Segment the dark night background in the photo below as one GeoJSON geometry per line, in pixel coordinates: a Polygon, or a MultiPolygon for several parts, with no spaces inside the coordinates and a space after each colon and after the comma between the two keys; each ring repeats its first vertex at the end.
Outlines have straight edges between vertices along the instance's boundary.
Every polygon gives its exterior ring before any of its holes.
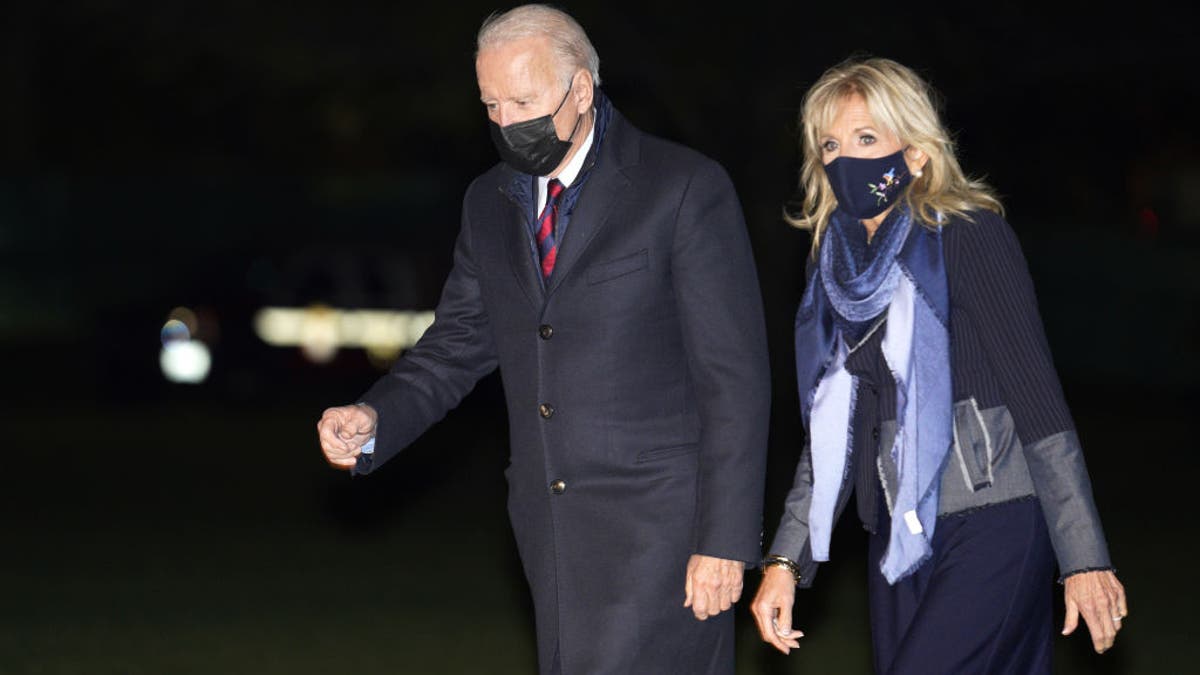
{"type": "MultiPolygon", "coordinates": [[[[313,426],[325,406],[352,401],[380,372],[360,350],[344,350],[322,367],[256,338],[251,319],[262,306],[431,309],[448,269],[463,188],[495,161],[473,77],[473,35],[493,3],[286,3],[67,1],[7,3],[0,11],[0,370],[6,463],[0,474],[4,540],[0,562],[0,673],[525,673],[533,671],[532,616],[503,507],[507,433],[498,378],[490,377],[447,419],[376,476],[354,480],[325,467],[313,426]],[[199,386],[168,383],[158,367],[159,329],[176,306],[194,308],[214,357],[211,375],[199,386]]],[[[1114,652],[1096,658],[1082,635],[1058,641],[1059,672],[1166,673],[1196,669],[1193,493],[1197,444],[1186,432],[1200,378],[1200,149],[1196,129],[1195,21],[1164,5],[1127,3],[1114,10],[1087,3],[685,5],[648,0],[636,3],[569,2],[600,52],[604,89],[635,125],[702,150],[729,169],[743,201],[766,303],[775,377],[767,524],[773,530],[801,443],[789,334],[809,236],[782,223],[780,210],[796,194],[796,112],[804,91],[825,68],[857,52],[889,56],[918,69],[940,90],[964,167],[999,189],[1029,259],[1049,337],[1080,429],[1115,562],[1131,596],[1131,616],[1114,652]]],[[[800,594],[796,620],[808,635],[800,651],[785,660],[758,642],[742,609],[738,673],[868,672],[864,539],[849,514],[814,590],[800,594]]]]}

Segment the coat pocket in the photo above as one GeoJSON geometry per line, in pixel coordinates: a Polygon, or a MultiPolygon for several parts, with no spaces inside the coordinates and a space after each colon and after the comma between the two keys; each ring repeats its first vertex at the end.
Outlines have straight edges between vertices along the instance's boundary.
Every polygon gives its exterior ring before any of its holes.
{"type": "Polygon", "coordinates": [[[587,271],[587,279],[589,284],[597,284],[629,274],[646,268],[648,264],[648,249],[642,249],[636,253],[606,262],[595,264],[589,267],[587,271]]]}
{"type": "Polygon", "coordinates": [[[992,470],[994,454],[993,445],[976,400],[972,397],[954,404],[954,416],[953,431],[955,459],[958,463],[967,487],[971,492],[990,487],[993,483],[993,474],[992,470]]]}
{"type": "Polygon", "coordinates": [[[652,449],[643,451],[638,454],[636,460],[637,463],[642,463],[662,460],[682,455],[693,454],[698,452],[698,444],[691,444],[652,449]]]}

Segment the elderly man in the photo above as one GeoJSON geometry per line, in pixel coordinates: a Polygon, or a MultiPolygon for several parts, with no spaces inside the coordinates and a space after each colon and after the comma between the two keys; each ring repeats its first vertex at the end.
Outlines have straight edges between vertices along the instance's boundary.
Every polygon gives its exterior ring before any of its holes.
{"type": "Polygon", "coordinates": [[[354,405],[327,409],[317,427],[323,451],[331,465],[366,474],[393,456],[456,405],[483,375],[501,368],[510,424],[509,513],[534,601],[541,673],[732,673],[733,665],[732,605],[741,595],[744,564],[760,559],[761,511],[769,401],[769,377],[760,294],[742,215],[729,179],[717,164],[688,149],[641,133],[619,114],[599,89],[598,58],[585,33],[570,16],[551,8],[530,4],[487,19],[479,34],[475,73],[501,162],[467,188],[453,265],[429,331],[354,405]]]}

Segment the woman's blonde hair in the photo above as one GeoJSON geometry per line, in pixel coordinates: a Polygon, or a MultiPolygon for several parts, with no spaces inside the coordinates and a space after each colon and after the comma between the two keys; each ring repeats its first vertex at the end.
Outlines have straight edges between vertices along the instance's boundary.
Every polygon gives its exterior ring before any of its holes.
{"type": "Polygon", "coordinates": [[[931,87],[912,70],[892,60],[880,58],[849,60],[827,70],[805,95],[801,111],[803,163],[801,173],[804,200],[800,214],[784,214],[791,225],[813,231],[813,251],[817,250],[822,235],[836,206],[836,200],[821,161],[820,137],[823,131],[830,128],[841,104],[854,94],[861,95],[874,121],[896,136],[902,145],[917,148],[929,158],[920,176],[914,178],[905,191],[905,198],[918,220],[929,226],[936,226],[942,216],[954,215],[968,219],[970,211],[981,209],[1003,212],[1000,201],[986,184],[966,177],[956,159],[954,144],[938,116],[931,87]]]}

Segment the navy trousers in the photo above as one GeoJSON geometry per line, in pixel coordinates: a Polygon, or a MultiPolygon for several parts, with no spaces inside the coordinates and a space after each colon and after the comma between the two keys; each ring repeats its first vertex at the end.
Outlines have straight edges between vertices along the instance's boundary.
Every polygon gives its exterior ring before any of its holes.
{"type": "Polygon", "coordinates": [[[869,545],[869,599],[876,672],[882,675],[998,674],[1009,673],[1024,675],[1051,672],[1053,640],[1052,611],[1055,562],[1041,508],[1036,499],[1030,498],[994,505],[963,514],[939,517],[934,533],[932,557],[913,574],[890,586],[878,569],[887,545],[890,521],[884,507],[869,545]]]}

